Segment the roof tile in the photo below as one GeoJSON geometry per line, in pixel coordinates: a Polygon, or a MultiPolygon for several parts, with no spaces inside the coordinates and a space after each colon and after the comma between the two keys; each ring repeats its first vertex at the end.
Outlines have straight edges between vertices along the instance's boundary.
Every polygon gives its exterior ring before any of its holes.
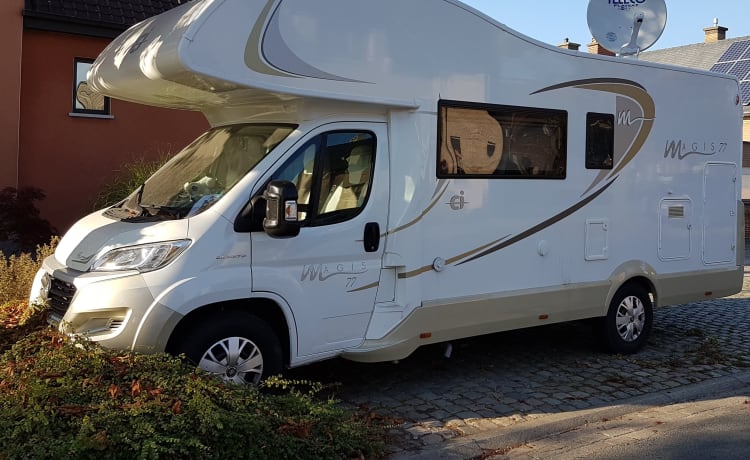
{"type": "MultiPolygon", "coordinates": [[[[640,60],[652,62],[706,70],[711,70],[734,43],[750,40],[750,36],[731,38],[709,43],[701,43],[645,52],[639,55],[640,60]]],[[[747,114],[750,110],[750,82],[744,81],[741,85],[743,104],[747,114]]],[[[714,68],[714,71],[732,74],[732,65],[714,68]]]]}
{"type": "Polygon", "coordinates": [[[61,21],[70,20],[80,21],[96,24],[107,24],[121,26],[129,26],[182,4],[186,3],[190,0],[26,0],[26,12],[59,17],[61,21]]]}

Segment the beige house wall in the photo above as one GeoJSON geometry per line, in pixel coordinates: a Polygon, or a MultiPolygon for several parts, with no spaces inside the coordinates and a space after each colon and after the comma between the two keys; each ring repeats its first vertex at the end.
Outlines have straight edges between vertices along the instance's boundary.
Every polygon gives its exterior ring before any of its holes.
{"type": "Polygon", "coordinates": [[[21,75],[23,21],[22,13],[24,4],[22,0],[0,0],[0,51],[3,57],[3,62],[0,66],[0,94],[2,94],[3,108],[0,112],[0,189],[9,186],[16,187],[18,183],[18,166],[20,115],[21,75]]]}

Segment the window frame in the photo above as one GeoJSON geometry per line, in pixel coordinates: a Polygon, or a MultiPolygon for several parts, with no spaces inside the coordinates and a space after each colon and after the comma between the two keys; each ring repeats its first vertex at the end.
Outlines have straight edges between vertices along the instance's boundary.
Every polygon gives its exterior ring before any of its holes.
{"type": "MultiPolygon", "coordinates": [[[[567,179],[568,161],[569,114],[567,110],[537,107],[482,103],[442,99],[438,101],[437,110],[436,176],[440,179],[489,179],[512,180],[563,180],[567,179]],[[443,120],[441,116],[441,111],[444,107],[449,108],[459,108],[477,110],[484,110],[488,112],[506,112],[519,111],[527,114],[534,113],[562,116],[561,136],[562,135],[561,143],[563,147],[560,153],[561,159],[562,173],[554,175],[512,174],[473,174],[459,173],[453,174],[440,172],[441,150],[443,139],[443,120]]],[[[505,158],[507,148],[504,142],[502,154],[505,158]]]]}
{"type": "Polygon", "coordinates": [[[86,81],[86,76],[80,76],[78,72],[79,64],[93,64],[95,60],[90,58],[75,57],[73,67],[72,96],[72,102],[71,111],[68,115],[75,117],[103,118],[108,119],[114,118],[111,112],[111,98],[107,96],[103,96],[104,100],[104,108],[100,110],[88,109],[76,107],[79,103],[77,96],[78,88],[81,83],[86,81]]]}
{"type": "Polygon", "coordinates": [[[612,170],[614,166],[615,134],[615,130],[616,126],[615,121],[615,115],[610,113],[591,112],[587,112],[586,117],[585,149],[584,162],[585,169],[590,170],[612,170]],[[590,154],[589,143],[591,139],[591,125],[593,117],[598,117],[598,119],[607,118],[607,121],[610,121],[612,126],[611,138],[609,140],[609,148],[610,146],[609,156],[610,162],[609,166],[602,166],[601,161],[597,166],[590,158],[590,154]]]}
{"type": "MultiPolygon", "coordinates": [[[[316,150],[314,155],[313,180],[309,199],[304,210],[306,214],[305,219],[300,221],[302,228],[309,227],[318,227],[336,224],[351,220],[358,216],[368,205],[372,192],[372,187],[375,176],[375,164],[377,160],[377,135],[372,130],[355,128],[349,129],[343,128],[318,133],[301,143],[291,154],[271,175],[259,192],[260,197],[270,182],[278,179],[280,172],[284,170],[298,158],[295,158],[311,145],[315,144],[316,150]],[[370,136],[369,140],[359,142],[368,142],[372,144],[372,150],[370,162],[370,172],[367,191],[361,206],[322,213],[318,210],[322,193],[322,176],[324,172],[324,163],[323,158],[327,150],[328,136],[342,133],[354,134],[358,135],[365,134],[370,136]]],[[[298,212],[302,210],[298,206],[298,212]]]]}

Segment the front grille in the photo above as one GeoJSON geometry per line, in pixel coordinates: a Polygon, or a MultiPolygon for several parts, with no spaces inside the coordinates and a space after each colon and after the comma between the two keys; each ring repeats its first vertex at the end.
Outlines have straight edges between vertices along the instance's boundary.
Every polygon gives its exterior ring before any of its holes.
{"type": "Polygon", "coordinates": [[[68,283],[54,278],[50,278],[50,282],[48,294],[49,307],[53,312],[63,316],[65,315],[76,292],[76,288],[72,283],[68,283]]]}

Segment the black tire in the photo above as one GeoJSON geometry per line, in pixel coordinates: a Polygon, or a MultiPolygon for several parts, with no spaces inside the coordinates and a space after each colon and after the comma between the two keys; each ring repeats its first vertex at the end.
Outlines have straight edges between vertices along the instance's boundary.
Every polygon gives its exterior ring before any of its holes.
{"type": "Polygon", "coordinates": [[[635,284],[629,284],[621,287],[615,294],[610,304],[607,316],[601,319],[600,325],[604,345],[611,353],[624,354],[631,354],[640,350],[646,343],[652,329],[653,321],[653,306],[649,294],[642,286],[635,284]]]}
{"type": "Polygon", "coordinates": [[[267,322],[252,314],[239,312],[222,312],[220,318],[214,318],[210,321],[201,323],[186,336],[177,353],[184,353],[189,360],[197,366],[229,383],[257,385],[269,376],[280,374],[283,366],[282,349],[279,339],[273,329],[267,322]],[[232,359],[227,350],[235,352],[236,358],[232,359]]]}

